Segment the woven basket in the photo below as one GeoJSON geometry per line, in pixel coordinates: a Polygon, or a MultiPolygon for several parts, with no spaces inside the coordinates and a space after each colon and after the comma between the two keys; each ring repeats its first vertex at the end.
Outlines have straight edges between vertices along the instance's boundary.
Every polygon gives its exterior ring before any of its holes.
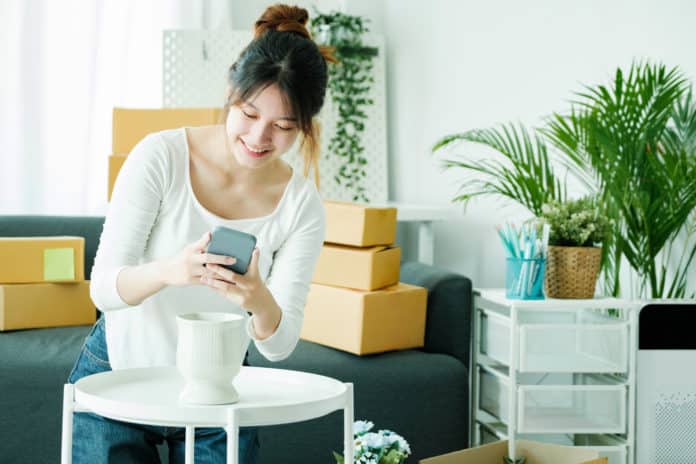
{"type": "Polygon", "coordinates": [[[549,246],[548,250],[545,283],[545,296],[551,298],[582,299],[588,299],[594,297],[596,283],[600,268],[601,252],[601,247],[579,247],[549,246]]]}

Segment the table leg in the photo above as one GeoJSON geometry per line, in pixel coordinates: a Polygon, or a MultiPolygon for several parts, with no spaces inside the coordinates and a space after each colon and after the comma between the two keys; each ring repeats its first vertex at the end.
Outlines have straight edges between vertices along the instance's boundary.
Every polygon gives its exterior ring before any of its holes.
{"type": "Polygon", "coordinates": [[[419,223],[418,244],[418,261],[422,263],[432,265],[434,262],[434,229],[432,221],[422,221],[419,223]]]}
{"type": "Polygon", "coordinates": [[[353,463],[354,447],[353,431],[354,413],[353,383],[346,383],[347,390],[346,391],[346,405],[344,408],[344,462],[349,463],[353,463]]]}
{"type": "Polygon", "coordinates": [[[74,384],[65,384],[64,387],[63,410],[62,423],[61,457],[61,464],[72,464],[72,442],[73,424],[74,402],[74,384]]]}
{"type": "Polygon", "coordinates": [[[195,435],[195,427],[191,426],[186,426],[185,435],[185,464],[194,464],[195,435]]]}
{"type": "Polygon", "coordinates": [[[238,464],[239,444],[239,423],[236,410],[232,409],[229,413],[228,418],[228,424],[225,428],[227,435],[227,464],[238,464]]]}

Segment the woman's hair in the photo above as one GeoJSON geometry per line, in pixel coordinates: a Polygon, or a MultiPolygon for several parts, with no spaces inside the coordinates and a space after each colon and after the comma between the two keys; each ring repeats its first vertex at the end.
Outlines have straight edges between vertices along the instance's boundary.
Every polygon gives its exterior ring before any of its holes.
{"type": "Polygon", "coordinates": [[[335,62],[331,48],[318,46],[312,39],[306,25],[309,17],[306,9],[284,5],[275,5],[267,8],[255,24],[255,37],[242,52],[235,63],[229,68],[228,81],[230,92],[222,113],[223,122],[226,120],[230,107],[249,99],[271,85],[276,84],[291,110],[302,134],[301,152],[304,158],[304,174],[306,178],[309,174],[310,166],[314,167],[316,184],[319,185],[318,161],[320,148],[319,141],[319,123],[314,119],[323,105],[328,81],[327,61],[335,62]]]}

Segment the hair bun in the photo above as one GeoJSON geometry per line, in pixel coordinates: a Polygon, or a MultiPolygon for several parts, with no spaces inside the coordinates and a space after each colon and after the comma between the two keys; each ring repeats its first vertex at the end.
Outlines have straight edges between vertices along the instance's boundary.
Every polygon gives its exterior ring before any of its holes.
{"type": "Polygon", "coordinates": [[[296,33],[308,39],[312,38],[306,26],[309,16],[307,10],[299,7],[277,4],[267,8],[255,24],[255,38],[262,36],[265,32],[272,30],[296,33]]]}

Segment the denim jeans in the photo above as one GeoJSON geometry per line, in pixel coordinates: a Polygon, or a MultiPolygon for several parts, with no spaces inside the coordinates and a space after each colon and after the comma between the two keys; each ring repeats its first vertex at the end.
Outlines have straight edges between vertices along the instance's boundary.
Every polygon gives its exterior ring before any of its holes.
{"type": "MultiPolygon", "coordinates": [[[[185,447],[185,428],[178,427],[153,426],[127,423],[110,419],[91,413],[75,413],[73,420],[73,463],[80,464],[161,463],[156,445],[166,442],[169,450],[169,464],[184,463],[185,447]]],[[[105,341],[104,318],[100,317],[87,337],[73,369],[68,378],[68,383],[74,383],[84,376],[111,370],[105,341]]],[[[195,433],[195,462],[205,464],[222,463],[226,462],[227,435],[223,428],[196,428],[195,433]]],[[[255,464],[259,446],[256,427],[242,427],[239,434],[239,464],[255,464]]]]}

